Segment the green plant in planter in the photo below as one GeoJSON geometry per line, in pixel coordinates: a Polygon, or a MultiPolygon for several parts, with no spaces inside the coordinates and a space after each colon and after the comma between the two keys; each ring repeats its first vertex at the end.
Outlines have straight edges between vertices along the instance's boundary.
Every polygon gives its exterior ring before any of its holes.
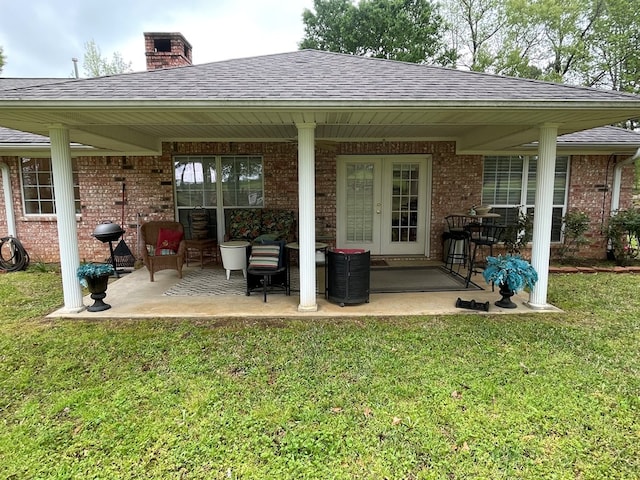
{"type": "Polygon", "coordinates": [[[114,267],[110,264],[104,263],[82,263],[77,270],[77,276],[81,285],[87,288],[91,294],[91,298],[94,300],[94,304],[88,307],[87,310],[93,312],[102,311],[112,307],[108,304],[104,303],[103,300],[106,296],[108,281],[109,276],[115,273],[114,267]]]}
{"type": "Polygon", "coordinates": [[[77,276],[82,286],[87,287],[88,285],[87,278],[92,279],[99,278],[105,276],[109,276],[115,273],[114,269],[112,265],[107,263],[81,263],[77,270],[77,276]]]}
{"type": "Polygon", "coordinates": [[[505,245],[507,252],[511,254],[520,254],[527,247],[529,242],[531,242],[533,234],[533,215],[530,213],[523,213],[521,207],[521,206],[515,208],[515,221],[508,224],[503,236],[503,242],[505,245]]]}
{"type": "Polygon", "coordinates": [[[486,282],[500,285],[500,294],[504,297],[494,304],[504,308],[516,308],[516,304],[510,301],[510,297],[515,293],[525,288],[533,288],[538,279],[538,275],[536,271],[530,263],[519,255],[508,255],[493,257],[491,256],[487,257],[487,266],[483,272],[483,276],[486,282]]]}

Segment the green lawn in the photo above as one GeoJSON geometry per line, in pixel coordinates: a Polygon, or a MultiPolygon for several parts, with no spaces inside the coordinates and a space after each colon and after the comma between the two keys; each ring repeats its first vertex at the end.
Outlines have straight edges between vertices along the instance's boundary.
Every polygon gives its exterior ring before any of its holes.
{"type": "Polygon", "coordinates": [[[236,321],[210,320],[51,321],[42,317],[61,303],[60,278],[53,272],[0,274],[0,478],[62,478],[379,479],[627,479],[638,478],[640,470],[640,276],[607,274],[551,276],[548,298],[567,314],[482,315],[294,321],[277,319],[236,321]]]}

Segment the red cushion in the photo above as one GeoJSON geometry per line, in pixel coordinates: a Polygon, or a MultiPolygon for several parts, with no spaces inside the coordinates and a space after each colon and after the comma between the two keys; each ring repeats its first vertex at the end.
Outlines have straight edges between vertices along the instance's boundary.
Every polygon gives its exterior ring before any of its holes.
{"type": "Polygon", "coordinates": [[[348,254],[346,255],[353,254],[360,254],[365,252],[365,250],[363,249],[335,249],[333,250],[335,253],[348,254]]]}
{"type": "Polygon", "coordinates": [[[160,229],[159,231],[155,254],[158,255],[162,255],[163,254],[162,250],[171,250],[175,253],[177,253],[181,241],[183,237],[183,232],[179,230],[164,229],[160,229]]]}

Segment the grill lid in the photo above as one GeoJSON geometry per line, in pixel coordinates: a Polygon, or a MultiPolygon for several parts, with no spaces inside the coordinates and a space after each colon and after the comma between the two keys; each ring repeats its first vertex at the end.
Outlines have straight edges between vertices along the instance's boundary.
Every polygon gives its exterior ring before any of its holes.
{"type": "Polygon", "coordinates": [[[103,242],[115,241],[125,232],[120,225],[112,223],[109,220],[98,225],[94,230],[92,234],[95,238],[103,242]]]}

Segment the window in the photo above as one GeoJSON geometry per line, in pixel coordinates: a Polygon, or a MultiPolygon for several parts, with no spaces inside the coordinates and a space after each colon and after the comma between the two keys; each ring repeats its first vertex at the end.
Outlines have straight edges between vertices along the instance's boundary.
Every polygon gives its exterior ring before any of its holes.
{"type": "Polygon", "coordinates": [[[223,207],[249,207],[262,206],[263,202],[263,183],[262,160],[260,157],[221,157],[221,178],[223,197],[223,207]]]}
{"type": "MultiPolygon", "coordinates": [[[[25,215],[41,215],[45,214],[52,215],[56,213],[55,206],[55,195],[53,182],[52,163],[50,158],[21,158],[21,174],[24,208],[25,215]]],[[[72,165],[74,189],[75,210],[76,214],[80,214],[80,201],[78,177],[78,169],[76,159],[72,159],[72,165]]]]}
{"type": "MultiPolygon", "coordinates": [[[[521,207],[523,213],[533,213],[534,209],[537,172],[537,156],[486,156],[484,160],[482,203],[493,206],[493,212],[501,214],[506,224],[513,223],[517,215],[517,207],[521,207]]],[[[559,242],[561,238],[562,219],[566,209],[566,197],[569,161],[568,157],[557,157],[556,162],[554,185],[552,223],[551,241],[559,242]]]]}
{"type": "Polygon", "coordinates": [[[216,225],[216,218],[224,219],[224,209],[242,207],[262,207],[264,190],[262,157],[256,156],[175,156],[174,162],[176,198],[179,220],[189,229],[189,214],[192,209],[199,207],[206,209],[209,215],[210,236],[215,237],[216,225]]]}

